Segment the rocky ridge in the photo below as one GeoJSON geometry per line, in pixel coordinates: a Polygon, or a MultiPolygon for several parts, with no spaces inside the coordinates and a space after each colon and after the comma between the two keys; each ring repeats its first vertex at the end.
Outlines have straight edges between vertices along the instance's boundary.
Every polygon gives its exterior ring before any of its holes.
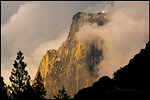
{"type": "MultiPolygon", "coordinates": [[[[73,97],[75,93],[76,93],[81,89],[92,85],[99,78],[98,75],[98,71],[97,66],[103,58],[103,54],[102,49],[103,41],[99,39],[93,42],[86,42],[86,43],[76,39],[75,35],[80,29],[83,25],[84,23],[88,22],[92,23],[96,23],[99,25],[103,25],[107,22],[106,15],[103,13],[95,13],[91,14],[87,13],[79,12],[73,16],[72,20],[72,24],[67,38],[65,42],[63,42],[62,46],[57,50],[51,49],[53,50],[47,50],[46,55],[44,55],[42,59],[38,70],[37,73],[40,72],[44,81],[45,89],[46,87],[47,94],[46,98],[49,99],[53,98],[53,95],[57,95],[58,89],[62,88],[64,86],[67,91],[67,93],[73,97]]],[[[35,79],[37,76],[36,74],[35,79]]]]}

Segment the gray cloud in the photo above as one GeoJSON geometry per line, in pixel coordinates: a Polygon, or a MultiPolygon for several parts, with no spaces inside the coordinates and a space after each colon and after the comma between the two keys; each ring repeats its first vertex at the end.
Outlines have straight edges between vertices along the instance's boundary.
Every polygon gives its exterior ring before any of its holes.
{"type": "Polygon", "coordinates": [[[143,48],[144,48],[146,44],[149,40],[149,2],[145,1],[138,2],[132,1],[134,2],[129,1],[124,2],[114,2],[112,7],[108,3],[104,9],[104,10],[108,11],[107,16],[107,17],[109,21],[108,23],[102,26],[98,26],[95,22],[94,24],[88,23],[84,25],[83,26],[77,34],[77,39],[80,39],[86,41],[90,41],[94,39],[96,37],[100,39],[104,40],[103,51],[104,58],[101,63],[97,66],[100,68],[99,75],[102,76],[107,75],[111,77],[113,76],[114,71],[127,64],[128,64],[129,60],[143,48]]]}
{"type": "Polygon", "coordinates": [[[22,5],[24,4],[28,1],[16,1],[18,2],[10,1],[1,1],[1,24],[5,24],[15,12],[16,14],[21,4],[22,5]]]}
{"type": "MultiPolygon", "coordinates": [[[[62,2],[50,1],[52,2],[47,1],[41,2],[43,1],[35,2],[37,1],[30,2],[20,3],[14,2],[10,3],[4,2],[2,4],[2,18],[1,29],[2,43],[1,45],[2,49],[1,54],[1,58],[2,64],[1,62],[2,70],[2,76],[4,76],[6,83],[9,83],[9,78],[11,70],[13,65],[13,61],[15,60],[17,52],[20,50],[24,53],[25,59],[26,62],[28,66],[27,69],[29,69],[29,74],[30,74],[32,79],[33,79],[41,60],[43,55],[45,54],[47,50],[54,48],[57,49],[66,38],[68,34],[69,27],[70,27],[73,15],[77,12],[95,10],[91,7],[101,2],[95,2],[90,1],[84,2],[80,1],[72,2],[62,2]],[[6,8],[6,5],[11,7],[13,6],[15,10],[11,10],[9,11],[6,9],[11,9],[10,7],[6,8]],[[16,8],[13,5],[17,5],[16,8]],[[85,9],[90,8],[90,10],[85,9]]],[[[97,8],[101,9],[101,6],[97,6],[97,8]]]]}
{"type": "Polygon", "coordinates": [[[47,50],[53,49],[58,49],[58,48],[66,38],[68,34],[69,28],[71,24],[72,18],[75,13],[83,11],[86,12],[98,12],[104,9],[108,11],[108,15],[107,16],[110,20],[110,22],[102,27],[100,27],[95,24],[87,24],[82,27],[78,35],[83,39],[92,40],[88,38],[90,34],[91,35],[102,38],[105,42],[104,55],[104,60],[99,64],[100,72],[100,76],[107,75],[111,76],[114,71],[120,67],[128,63],[129,60],[137,53],[138,53],[141,48],[144,48],[145,44],[148,40],[149,34],[149,28],[148,30],[149,24],[149,8],[148,2],[90,2],[77,1],[75,2],[56,2],[54,1],[50,2],[46,1],[42,2],[37,2],[13,2],[9,3],[5,2],[2,2],[1,31],[1,48],[2,46],[1,53],[1,58],[2,76],[4,76],[6,83],[9,84],[9,78],[13,63],[16,57],[16,53],[20,50],[24,53],[25,58],[25,62],[26,62],[28,66],[27,68],[32,78],[33,79],[38,68],[43,55],[45,54],[47,50]],[[113,3],[114,7],[111,7],[113,3]],[[8,11],[12,7],[14,8],[8,11]],[[10,8],[6,7],[10,6],[10,8]],[[84,37],[82,36],[84,33],[84,37]]]}

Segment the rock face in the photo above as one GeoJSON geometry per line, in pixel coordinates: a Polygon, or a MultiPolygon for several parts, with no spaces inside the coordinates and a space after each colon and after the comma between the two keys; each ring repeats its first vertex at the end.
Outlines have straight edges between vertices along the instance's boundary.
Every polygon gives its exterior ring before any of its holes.
{"type": "Polygon", "coordinates": [[[103,40],[97,40],[94,42],[90,43],[85,43],[80,40],[75,39],[75,35],[79,30],[84,23],[88,22],[92,23],[96,23],[99,25],[104,25],[106,21],[107,22],[105,14],[101,13],[90,14],[81,12],[79,12],[73,16],[72,23],[69,34],[66,40],[58,50],[48,50],[44,56],[43,57],[41,62],[37,74],[40,70],[40,72],[44,81],[45,89],[46,87],[47,94],[46,98],[50,99],[54,97],[52,96],[58,94],[58,89],[62,88],[64,86],[68,94],[72,96],[73,97],[75,93],[76,93],[81,89],[92,85],[98,78],[98,74],[97,63],[98,65],[103,58],[102,47],[103,40]]]}

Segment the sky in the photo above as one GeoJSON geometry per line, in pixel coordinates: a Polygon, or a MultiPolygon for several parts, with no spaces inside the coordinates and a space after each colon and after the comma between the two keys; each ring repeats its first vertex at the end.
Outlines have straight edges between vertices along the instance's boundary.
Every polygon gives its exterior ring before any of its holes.
{"type": "Polygon", "coordinates": [[[97,26],[97,24],[92,24],[88,23],[84,25],[81,29],[78,34],[78,38],[88,41],[92,39],[88,37],[94,36],[100,38],[101,38],[105,41],[104,56],[105,59],[98,66],[101,70],[99,75],[109,75],[121,66],[127,64],[130,59],[144,47],[148,40],[149,34],[149,2],[111,2],[105,1],[107,2],[97,1],[1,1],[1,74],[4,78],[5,84],[10,84],[9,79],[13,65],[15,59],[19,50],[23,52],[24,60],[27,64],[27,69],[32,80],[35,76],[35,75],[40,64],[42,58],[46,53],[47,50],[55,49],[57,50],[66,39],[68,35],[72,20],[73,15],[79,12],[85,12],[92,13],[99,12],[103,10],[108,11],[108,15],[107,18],[111,21],[102,27],[97,26]]]}
{"type": "Polygon", "coordinates": [[[67,37],[72,20],[73,15],[77,13],[78,12],[98,12],[102,10],[104,5],[102,4],[108,2],[94,1],[68,1],[64,2],[60,1],[43,1],[45,2],[39,1],[1,1],[1,73],[4,78],[4,80],[8,85],[9,83],[9,79],[11,71],[13,67],[14,60],[16,59],[17,53],[19,50],[23,52],[24,58],[25,56],[24,60],[27,64],[27,69],[32,79],[34,79],[35,74],[40,64],[40,62],[42,58],[45,54],[47,50],[54,49],[58,49],[65,40],[67,37]]]}

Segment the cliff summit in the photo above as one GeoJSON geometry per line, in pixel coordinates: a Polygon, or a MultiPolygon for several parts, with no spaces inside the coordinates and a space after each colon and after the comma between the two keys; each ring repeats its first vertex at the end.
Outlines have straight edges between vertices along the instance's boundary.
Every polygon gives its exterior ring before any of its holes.
{"type": "MultiPolygon", "coordinates": [[[[100,13],[89,14],[89,13],[78,12],[74,16],[73,15],[72,22],[68,36],[66,40],[58,50],[47,50],[46,55],[44,55],[42,59],[37,73],[40,72],[44,81],[44,83],[47,93],[47,99],[52,99],[54,95],[56,95],[58,90],[64,86],[69,95],[73,96],[81,89],[92,85],[99,78],[98,75],[98,70],[97,66],[103,59],[103,55],[102,44],[103,44],[102,40],[98,40],[94,43],[85,43],[80,41],[75,38],[75,34],[79,31],[83,24],[87,22],[93,23],[97,23],[99,25],[103,25],[107,22],[106,15],[106,14],[100,12],[100,13]]],[[[38,76],[36,75],[35,79],[38,76]]]]}

